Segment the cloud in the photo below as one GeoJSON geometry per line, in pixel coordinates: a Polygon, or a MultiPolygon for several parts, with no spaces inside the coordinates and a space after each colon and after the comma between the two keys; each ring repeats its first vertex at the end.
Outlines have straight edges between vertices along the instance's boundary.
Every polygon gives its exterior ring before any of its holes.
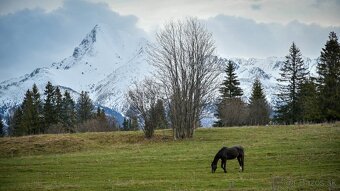
{"type": "MultiPolygon", "coordinates": [[[[274,23],[287,24],[295,20],[299,20],[299,22],[308,24],[315,23],[322,26],[340,26],[340,0],[286,0],[282,1],[274,0],[255,0],[250,1],[234,0],[173,0],[169,1],[151,0],[99,0],[107,2],[113,10],[125,15],[130,14],[136,15],[139,18],[138,25],[148,31],[151,31],[170,19],[180,19],[189,16],[197,17],[201,19],[205,19],[219,15],[224,15],[241,17],[255,20],[256,22],[269,23],[274,23]]],[[[97,0],[90,0],[93,1],[99,1],[97,0]]]]}
{"type": "MultiPolygon", "coordinates": [[[[326,23],[339,23],[339,1],[310,1],[306,0],[296,1],[284,1],[277,3],[268,0],[244,1],[219,1],[191,0],[170,2],[166,1],[147,0],[141,1],[118,1],[100,0],[108,3],[99,3],[90,1],[72,0],[55,0],[40,4],[38,0],[24,0],[16,1],[2,0],[0,4],[0,81],[30,72],[35,68],[49,65],[71,55],[75,46],[79,44],[83,37],[97,24],[104,24],[111,27],[113,35],[117,33],[128,33],[132,36],[147,36],[143,30],[136,26],[147,28],[154,25],[158,30],[160,25],[171,19],[182,18],[186,16],[196,16],[202,20],[213,34],[216,42],[218,53],[223,56],[234,57],[254,57],[285,56],[292,42],[295,41],[304,56],[317,57],[327,40],[330,31],[335,31],[340,37],[340,26],[332,27],[326,23]],[[319,24],[309,24],[312,20],[319,24]]],[[[154,36],[154,30],[149,33],[154,36]]]]}
{"type": "Polygon", "coordinates": [[[251,7],[253,10],[260,10],[261,9],[261,5],[259,4],[252,4],[251,7]]]}
{"type": "Polygon", "coordinates": [[[75,0],[64,1],[63,6],[49,12],[39,8],[29,9],[25,9],[18,12],[0,16],[0,74],[0,81],[30,72],[37,67],[49,66],[52,62],[56,62],[72,54],[74,47],[78,45],[82,39],[96,24],[105,24],[112,27],[112,31],[119,31],[122,33],[129,33],[138,36],[146,36],[143,30],[136,27],[137,17],[133,16],[122,16],[117,13],[112,11],[105,3],[93,3],[75,0]]]}
{"type": "Polygon", "coordinates": [[[46,1],[36,0],[1,0],[0,3],[0,14],[3,15],[10,13],[14,13],[21,10],[26,9],[32,9],[39,8],[43,9],[48,12],[52,11],[62,6],[62,4],[63,0],[50,0],[46,1]]]}
{"type": "Polygon", "coordinates": [[[286,25],[275,23],[258,23],[253,20],[239,17],[219,15],[202,21],[206,23],[207,28],[213,33],[217,48],[219,54],[230,57],[257,57],[280,56],[284,56],[288,54],[288,50],[293,40],[301,50],[303,55],[306,56],[315,58],[320,55],[321,48],[323,48],[328,38],[329,31],[334,31],[340,36],[340,27],[324,27],[314,24],[305,24],[298,21],[292,21],[286,25]]]}

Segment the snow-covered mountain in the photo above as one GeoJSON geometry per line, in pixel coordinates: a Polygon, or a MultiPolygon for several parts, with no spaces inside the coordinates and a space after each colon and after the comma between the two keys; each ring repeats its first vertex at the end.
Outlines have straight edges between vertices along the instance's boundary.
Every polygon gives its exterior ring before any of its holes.
{"type": "MultiPolygon", "coordinates": [[[[53,85],[57,85],[63,90],[70,90],[75,100],[81,91],[88,91],[91,98],[95,104],[106,107],[122,113],[125,99],[124,96],[133,81],[139,81],[151,73],[152,67],[147,64],[145,50],[147,43],[145,38],[136,36],[126,33],[114,31],[104,25],[96,25],[86,36],[68,57],[47,67],[35,69],[32,73],[16,78],[4,81],[0,83],[0,114],[6,113],[8,109],[21,103],[27,89],[31,89],[35,82],[41,93],[44,91],[46,82],[51,81],[53,85]]],[[[252,58],[248,59],[230,58],[237,66],[237,74],[246,98],[250,97],[251,87],[253,82],[256,77],[260,79],[264,86],[268,100],[272,101],[273,97],[276,92],[276,80],[279,76],[279,70],[284,58],[271,57],[264,59],[258,59],[252,58]]],[[[316,59],[303,58],[313,71],[315,71],[316,59]]],[[[221,76],[215,83],[221,83],[224,77],[223,71],[221,71],[221,76]]],[[[225,65],[228,59],[223,58],[225,65]]]]}
{"type": "MultiPolygon", "coordinates": [[[[277,95],[277,84],[278,84],[277,80],[280,76],[279,71],[285,59],[284,57],[267,57],[269,58],[261,59],[251,58],[247,59],[237,58],[229,58],[236,66],[236,71],[239,81],[240,81],[240,85],[244,93],[244,98],[247,100],[250,96],[252,88],[252,83],[254,82],[255,78],[259,78],[264,88],[266,95],[267,100],[272,104],[274,104],[275,93],[277,95]]],[[[307,57],[303,57],[304,63],[308,67],[311,76],[316,76],[316,71],[317,59],[311,59],[307,57]]],[[[225,59],[225,65],[229,59],[225,59]]]]}
{"type": "Polygon", "coordinates": [[[0,83],[0,105],[3,111],[22,102],[24,93],[27,89],[31,89],[33,84],[36,83],[41,93],[42,93],[47,82],[51,81],[53,85],[60,86],[62,90],[67,89],[72,92],[75,99],[81,91],[88,91],[95,104],[101,105],[118,111],[122,110],[124,95],[129,85],[132,81],[139,80],[149,73],[150,67],[146,64],[144,51],[146,46],[147,40],[141,37],[136,37],[125,34],[114,33],[108,28],[103,25],[96,25],[73,51],[72,55],[47,67],[35,69],[32,73],[16,78],[4,81],[0,83]]]}

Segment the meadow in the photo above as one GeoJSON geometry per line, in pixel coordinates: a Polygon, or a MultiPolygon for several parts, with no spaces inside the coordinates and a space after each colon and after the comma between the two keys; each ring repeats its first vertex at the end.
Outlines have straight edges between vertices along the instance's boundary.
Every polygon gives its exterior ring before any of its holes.
{"type": "Polygon", "coordinates": [[[340,123],[330,124],[311,125],[244,127],[197,129],[192,139],[172,141],[171,130],[159,130],[151,141],[144,138],[142,132],[82,133],[76,134],[46,135],[0,138],[0,190],[340,190],[340,123]],[[242,145],[245,149],[245,169],[243,173],[239,172],[238,160],[227,161],[228,173],[224,173],[220,166],[220,161],[216,173],[211,173],[210,165],[216,152],[223,146],[242,145]]]}

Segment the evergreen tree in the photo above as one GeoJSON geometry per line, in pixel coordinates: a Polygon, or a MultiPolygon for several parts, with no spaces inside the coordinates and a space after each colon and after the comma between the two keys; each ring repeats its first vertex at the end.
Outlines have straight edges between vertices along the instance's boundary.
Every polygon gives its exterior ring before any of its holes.
{"type": "Polygon", "coordinates": [[[63,97],[62,101],[62,105],[61,110],[62,110],[61,115],[61,120],[64,126],[68,132],[73,132],[72,126],[73,128],[74,124],[75,126],[76,120],[75,103],[71,97],[70,93],[66,90],[63,97]]]}
{"type": "Polygon", "coordinates": [[[214,115],[220,120],[215,122],[213,126],[217,127],[226,126],[243,125],[245,121],[246,115],[246,104],[242,101],[241,97],[243,93],[242,89],[239,87],[240,83],[237,78],[235,71],[236,70],[235,66],[233,62],[229,61],[226,70],[225,69],[226,74],[226,78],[221,85],[220,93],[222,94],[221,100],[219,102],[217,106],[217,114],[214,115]]]}
{"type": "Polygon", "coordinates": [[[298,115],[300,111],[299,106],[297,102],[300,89],[301,89],[301,85],[305,80],[309,72],[308,71],[304,64],[301,53],[298,47],[293,43],[289,50],[289,54],[287,55],[282,67],[280,69],[280,75],[281,77],[277,80],[280,82],[279,86],[280,92],[278,95],[278,101],[276,105],[276,114],[275,118],[278,122],[291,124],[298,121],[298,115]]]}
{"type": "Polygon", "coordinates": [[[52,84],[51,82],[48,82],[45,88],[44,94],[45,96],[44,111],[44,115],[45,127],[47,128],[56,122],[55,109],[54,91],[55,89],[52,84]]]}
{"type": "Polygon", "coordinates": [[[22,131],[23,135],[28,135],[33,134],[34,130],[34,109],[32,96],[32,92],[29,90],[27,90],[23,101],[22,108],[22,117],[20,126],[21,126],[22,131]]]}
{"type": "Polygon", "coordinates": [[[99,119],[102,117],[102,109],[101,111],[100,107],[97,107],[96,117],[99,119]]]}
{"type": "Polygon", "coordinates": [[[89,97],[87,92],[82,91],[78,100],[77,105],[77,112],[78,120],[81,124],[82,123],[92,118],[92,112],[94,107],[92,101],[89,97]]]}
{"type": "Polygon", "coordinates": [[[15,136],[20,136],[26,134],[26,130],[25,132],[21,125],[22,115],[23,115],[21,106],[20,106],[14,110],[13,116],[11,116],[10,121],[10,127],[8,127],[12,130],[12,134],[15,136]]]}
{"type": "Polygon", "coordinates": [[[32,104],[33,108],[32,113],[33,111],[32,116],[33,123],[34,129],[33,127],[34,134],[39,134],[44,132],[43,126],[42,111],[42,104],[39,91],[35,83],[32,88],[32,104]]]}
{"type": "Polygon", "coordinates": [[[128,118],[124,117],[124,120],[122,126],[123,124],[123,129],[121,130],[127,131],[131,128],[129,126],[129,122],[128,118]]]}
{"type": "Polygon", "coordinates": [[[319,86],[320,96],[320,101],[321,111],[324,118],[328,121],[334,121],[340,119],[340,45],[338,41],[338,38],[335,32],[331,32],[329,35],[329,39],[326,43],[324,48],[322,49],[321,54],[317,68],[317,72],[319,76],[317,81],[319,86]]]}
{"type": "Polygon", "coordinates": [[[237,76],[235,72],[236,69],[234,63],[231,61],[229,61],[227,67],[225,71],[226,73],[226,78],[221,85],[222,85],[222,89],[221,87],[220,92],[222,95],[222,99],[231,98],[239,97],[243,95],[243,91],[242,90],[239,86],[240,86],[240,82],[238,81],[237,76]]]}
{"type": "Polygon", "coordinates": [[[299,121],[301,121],[305,123],[314,122],[320,122],[322,118],[321,111],[320,113],[320,108],[318,98],[317,86],[315,82],[310,78],[309,78],[301,85],[301,90],[299,94],[298,104],[301,108],[299,116],[299,121]]]}
{"type": "Polygon", "coordinates": [[[3,130],[4,127],[3,122],[0,114],[0,137],[3,137],[4,135],[4,128],[3,130]]]}
{"type": "Polygon", "coordinates": [[[60,87],[56,87],[54,93],[54,106],[55,104],[54,108],[55,118],[55,123],[62,123],[62,104],[63,100],[61,92],[59,88],[60,87]]]}
{"type": "Polygon", "coordinates": [[[263,125],[267,124],[270,120],[269,115],[270,117],[270,107],[265,97],[263,90],[262,85],[259,79],[257,77],[254,82],[253,84],[252,91],[249,103],[249,108],[248,123],[251,125],[263,125]]]}

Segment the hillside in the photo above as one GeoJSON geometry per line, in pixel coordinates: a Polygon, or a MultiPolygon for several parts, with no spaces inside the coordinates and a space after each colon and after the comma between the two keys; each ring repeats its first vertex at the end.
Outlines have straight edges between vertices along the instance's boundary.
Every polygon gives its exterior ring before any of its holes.
{"type": "Polygon", "coordinates": [[[126,132],[92,133],[57,135],[46,135],[6,138],[0,138],[0,190],[289,190],[340,190],[340,123],[327,125],[281,126],[259,127],[198,129],[195,134],[193,139],[180,141],[171,141],[171,130],[156,131],[156,137],[152,140],[144,140],[142,132],[126,132]],[[238,172],[238,165],[236,160],[227,162],[228,173],[224,174],[222,169],[218,168],[213,175],[210,170],[210,164],[217,151],[223,146],[230,146],[239,144],[245,147],[245,170],[242,174],[238,172]]]}

